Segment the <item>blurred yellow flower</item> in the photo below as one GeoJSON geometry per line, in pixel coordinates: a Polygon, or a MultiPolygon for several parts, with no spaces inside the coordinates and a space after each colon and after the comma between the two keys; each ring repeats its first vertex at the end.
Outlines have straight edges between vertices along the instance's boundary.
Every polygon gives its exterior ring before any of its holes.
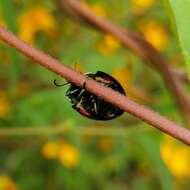
{"type": "Polygon", "coordinates": [[[190,149],[184,145],[180,144],[176,144],[176,143],[172,138],[167,136],[161,145],[160,149],[161,155],[165,163],[174,176],[179,177],[177,178],[190,177],[190,149]]]}
{"type": "Polygon", "coordinates": [[[94,14],[101,17],[105,17],[106,15],[106,11],[104,7],[103,6],[103,5],[97,3],[95,4],[90,6],[90,7],[94,14]]]}
{"type": "Polygon", "coordinates": [[[126,87],[128,86],[127,83],[130,83],[133,79],[133,77],[131,71],[127,68],[117,68],[119,69],[115,69],[112,73],[112,75],[116,78],[117,78],[118,81],[121,82],[122,86],[126,87]]]}
{"type": "Polygon", "coordinates": [[[0,91],[0,117],[2,117],[2,118],[7,116],[9,114],[10,110],[11,107],[10,102],[8,98],[7,93],[3,91],[0,91]]]}
{"type": "Polygon", "coordinates": [[[111,137],[105,137],[101,138],[99,142],[99,146],[102,151],[107,152],[111,151],[113,148],[113,141],[111,137]]]}
{"type": "Polygon", "coordinates": [[[58,142],[53,142],[53,141],[51,142],[47,142],[42,148],[42,153],[45,158],[50,159],[56,159],[58,154],[59,146],[57,143],[58,142]]]}
{"type": "Polygon", "coordinates": [[[125,68],[118,68],[120,69],[115,69],[112,73],[113,77],[117,79],[120,84],[121,84],[125,91],[126,92],[128,92],[129,93],[128,95],[129,97],[130,91],[131,84],[133,79],[132,80],[132,75],[129,69],[125,68]]]}
{"type": "Polygon", "coordinates": [[[103,7],[102,3],[98,2],[99,3],[90,4],[85,0],[82,1],[85,6],[91,9],[92,12],[96,15],[101,17],[105,17],[106,15],[106,10],[104,6],[103,7]]]}
{"type": "Polygon", "coordinates": [[[17,190],[17,188],[16,184],[10,177],[6,176],[0,176],[0,190],[17,190]]]}
{"type": "Polygon", "coordinates": [[[138,25],[140,30],[143,34],[146,40],[150,43],[156,48],[159,50],[163,50],[167,47],[169,38],[168,34],[164,26],[160,23],[156,21],[152,20],[141,20],[138,25]]]}
{"type": "Polygon", "coordinates": [[[47,32],[51,32],[55,27],[55,21],[53,16],[46,8],[42,7],[34,7],[32,8],[31,8],[18,17],[19,33],[20,38],[21,38],[27,42],[32,43],[33,43],[34,39],[36,33],[40,31],[47,32]]]}
{"type": "Polygon", "coordinates": [[[0,26],[1,26],[5,27],[6,25],[5,21],[4,20],[1,16],[0,14],[0,26]]]}
{"type": "Polygon", "coordinates": [[[79,150],[73,145],[65,141],[62,141],[60,144],[60,145],[58,153],[58,158],[63,165],[67,168],[72,169],[70,168],[75,168],[78,164],[79,163],[80,155],[79,150]]]}
{"type": "Polygon", "coordinates": [[[102,54],[106,56],[113,54],[119,47],[120,49],[120,43],[117,39],[110,35],[105,35],[103,39],[104,40],[100,42],[97,47],[98,51],[102,54]]]}
{"type": "Polygon", "coordinates": [[[132,7],[134,11],[135,14],[139,14],[140,12],[140,14],[148,10],[155,2],[155,0],[132,0],[132,7]]]}
{"type": "Polygon", "coordinates": [[[152,101],[150,102],[154,101],[154,99],[149,97],[151,96],[144,90],[138,86],[137,87],[134,83],[133,85],[133,80],[132,71],[130,69],[126,68],[121,68],[119,69],[115,69],[112,73],[113,77],[117,79],[118,81],[122,86],[127,94],[127,96],[136,101],[140,103],[148,102],[152,101]]]}

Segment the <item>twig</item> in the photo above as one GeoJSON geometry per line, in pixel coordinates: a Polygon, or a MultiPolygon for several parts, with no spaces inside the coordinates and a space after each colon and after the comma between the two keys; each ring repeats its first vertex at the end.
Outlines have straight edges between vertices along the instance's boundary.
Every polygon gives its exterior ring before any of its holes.
{"type": "Polygon", "coordinates": [[[130,134],[139,133],[150,131],[151,131],[151,128],[141,125],[133,127],[125,128],[127,127],[118,127],[120,126],[114,127],[108,127],[110,128],[104,127],[78,127],[76,128],[72,127],[59,125],[61,126],[56,126],[35,127],[16,127],[8,128],[6,127],[0,128],[0,137],[13,136],[43,136],[56,135],[60,135],[68,133],[74,133],[78,135],[82,135],[99,136],[105,136],[109,135],[113,136],[117,135],[121,136],[125,136],[130,134]]]}
{"type": "Polygon", "coordinates": [[[113,127],[109,128],[105,127],[75,127],[61,126],[63,125],[58,126],[54,126],[32,127],[27,126],[23,127],[14,127],[8,128],[6,127],[0,128],[0,147],[1,149],[5,148],[7,149],[28,148],[34,148],[38,146],[41,146],[48,141],[50,136],[58,135],[58,138],[62,137],[60,135],[71,134],[71,133],[77,135],[84,137],[82,136],[94,136],[98,137],[107,136],[113,137],[111,136],[118,136],[128,138],[132,138],[137,134],[141,133],[141,134],[149,132],[152,132],[153,128],[148,127],[141,124],[138,126],[126,128],[122,127],[113,127]]]}
{"type": "Polygon", "coordinates": [[[187,73],[182,70],[176,69],[178,68],[173,68],[173,72],[175,76],[179,78],[181,81],[190,82],[189,77],[188,79],[187,73]]]}
{"type": "Polygon", "coordinates": [[[13,34],[2,27],[0,27],[0,39],[10,46],[14,47],[20,52],[26,56],[32,59],[38,63],[42,66],[59,75],[69,81],[81,87],[83,86],[84,81],[86,81],[86,89],[90,92],[102,98],[106,101],[111,103],[116,106],[133,115],[151,125],[158,129],[183,142],[188,145],[190,145],[190,131],[186,129],[181,127],[173,122],[153,111],[149,109],[144,106],[138,104],[110,88],[108,88],[93,80],[86,77],[80,73],[62,64],[57,60],[25,43],[19,39],[13,34]]]}
{"type": "Polygon", "coordinates": [[[108,33],[114,36],[125,46],[131,49],[137,54],[143,58],[144,58],[146,63],[149,63],[160,73],[168,87],[171,93],[174,97],[177,105],[181,111],[181,113],[185,120],[188,126],[190,126],[190,100],[184,91],[178,77],[174,76],[173,70],[169,68],[169,64],[165,60],[154,47],[139,35],[129,30],[125,31],[121,28],[115,25],[103,18],[98,17],[92,13],[92,11],[85,6],[82,5],[79,1],[73,0],[54,0],[58,3],[59,7],[64,9],[66,8],[70,10],[74,14],[78,16],[92,26],[104,33],[108,33]]]}

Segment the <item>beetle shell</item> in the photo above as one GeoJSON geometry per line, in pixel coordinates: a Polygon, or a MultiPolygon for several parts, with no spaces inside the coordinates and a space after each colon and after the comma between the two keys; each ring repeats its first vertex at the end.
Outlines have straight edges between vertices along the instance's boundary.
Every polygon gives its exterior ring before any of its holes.
{"type": "MultiPolygon", "coordinates": [[[[121,115],[124,111],[116,107],[110,103],[106,102],[101,98],[89,92],[84,88],[79,87],[72,83],[70,83],[70,86],[66,93],[66,96],[68,96],[71,102],[73,108],[82,115],[91,119],[98,120],[110,120],[117,117],[121,115]]],[[[87,73],[86,76],[91,78],[101,83],[105,86],[109,87],[116,91],[120,92],[121,94],[125,95],[125,91],[124,90],[117,80],[115,79],[111,76],[101,71],[97,71],[95,74],[91,73],[87,73]]]]}

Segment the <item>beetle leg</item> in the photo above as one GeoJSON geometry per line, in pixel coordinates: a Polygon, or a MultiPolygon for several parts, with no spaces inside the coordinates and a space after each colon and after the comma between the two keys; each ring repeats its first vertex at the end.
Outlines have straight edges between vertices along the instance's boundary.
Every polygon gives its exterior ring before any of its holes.
{"type": "Polygon", "coordinates": [[[77,99],[80,99],[85,91],[85,89],[82,89],[78,96],[77,95],[77,99]]]}
{"type": "Polygon", "coordinates": [[[105,86],[109,87],[113,86],[111,85],[115,83],[112,82],[110,83],[105,86]]]}
{"type": "Polygon", "coordinates": [[[99,111],[99,103],[97,99],[98,98],[93,98],[92,101],[94,105],[94,110],[97,115],[99,111]]]}
{"type": "Polygon", "coordinates": [[[98,113],[98,111],[97,104],[98,103],[94,102],[94,110],[97,115],[98,113]]]}
{"type": "Polygon", "coordinates": [[[66,96],[69,96],[80,90],[81,89],[76,88],[78,89],[70,90],[69,89],[66,93],[66,96]]]}
{"type": "Polygon", "coordinates": [[[78,100],[82,97],[83,93],[87,90],[85,90],[86,86],[86,82],[84,82],[83,85],[82,89],[79,88],[71,91],[66,92],[66,96],[69,96],[80,90],[81,90],[77,97],[75,98],[78,100]]]}
{"type": "Polygon", "coordinates": [[[77,97],[77,99],[80,99],[83,94],[86,90],[86,81],[84,81],[83,86],[81,91],[77,97]]]}

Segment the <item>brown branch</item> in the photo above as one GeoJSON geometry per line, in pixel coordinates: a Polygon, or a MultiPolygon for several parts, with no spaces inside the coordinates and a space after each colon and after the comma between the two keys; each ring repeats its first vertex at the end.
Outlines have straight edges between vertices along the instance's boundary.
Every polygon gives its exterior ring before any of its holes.
{"type": "Polygon", "coordinates": [[[125,31],[121,28],[115,25],[103,18],[98,17],[92,13],[92,11],[78,1],[74,0],[55,0],[58,4],[60,8],[64,9],[66,8],[70,10],[74,14],[78,16],[92,26],[104,33],[108,33],[112,35],[118,39],[123,45],[130,49],[145,60],[145,63],[148,63],[160,73],[168,87],[168,88],[175,99],[176,103],[180,110],[182,115],[184,118],[188,126],[190,126],[190,100],[183,89],[178,76],[177,78],[173,71],[169,66],[169,65],[156,49],[149,43],[139,35],[129,30],[125,31]]]}
{"type": "Polygon", "coordinates": [[[175,76],[179,78],[181,81],[188,82],[189,84],[190,81],[187,75],[187,73],[182,70],[175,68],[173,68],[173,72],[175,76]]]}
{"type": "Polygon", "coordinates": [[[78,86],[82,87],[85,80],[86,82],[86,88],[89,92],[93,93],[98,96],[129,113],[138,118],[153,126],[158,129],[183,142],[188,145],[190,145],[190,131],[186,129],[181,127],[173,122],[153,111],[149,109],[144,106],[138,104],[110,88],[108,88],[93,80],[86,77],[80,73],[62,64],[57,60],[25,43],[19,39],[13,34],[0,26],[0,39],[10,46],[16,48],[20,52],[26,56],[32,59],[38,63],[42,66],[59,75],[69,81],[76,84],[78,86]]]}

